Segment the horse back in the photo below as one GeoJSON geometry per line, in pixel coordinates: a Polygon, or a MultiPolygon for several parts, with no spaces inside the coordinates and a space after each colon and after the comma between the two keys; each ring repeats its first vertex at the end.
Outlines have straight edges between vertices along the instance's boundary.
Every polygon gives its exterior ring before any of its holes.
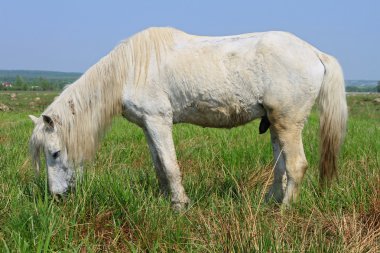
{"type": "Polygon", "coordinates": [[[244,124],[254,119],[265,116],[268,108],[285,106],[295,108],[299,106],[296,102],[307,102],[308,106],[314,101],[318,93],[323,76],[323,67],[311,46],[292,35],[280,32],[255,33],[224,37],[205,37],[189,35],[181,32],[174,37],[174,45],[161,57],[161,61],[149,64],[153,70],[147,79],[147,84],[142,87],[144,97],[151,92],[153,101],[145,107],[164,108],[161,113],[171,112],[174,123],[186,122],[208,127],[233,127],[244,124]]]}

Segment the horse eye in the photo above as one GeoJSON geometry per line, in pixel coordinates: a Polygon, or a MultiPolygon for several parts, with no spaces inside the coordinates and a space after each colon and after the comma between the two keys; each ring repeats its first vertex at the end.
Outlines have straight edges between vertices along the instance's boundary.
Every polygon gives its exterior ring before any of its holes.
{"type": "Polygon", "coordinates": [[[56,151],[58,152],[54,152],[52,155],[53,158],[56,159],[59,157],[60,153],[60,151],[56,151]]]}

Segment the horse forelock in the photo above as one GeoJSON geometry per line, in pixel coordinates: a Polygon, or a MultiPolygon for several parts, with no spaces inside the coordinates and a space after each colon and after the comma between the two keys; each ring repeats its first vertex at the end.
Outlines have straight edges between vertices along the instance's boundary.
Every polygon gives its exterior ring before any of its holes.
{"type": "Polygon", "coordinates": [[[35,126],[34,130],[29,142],[29,150],[34,168],[38,171],[39,170],[40,160],[40,155],[42,147],[43,147],[44,137],[41,124],[39,124],[35,126]]]}
{"type": "Polygon", "coordinates": [[[93,94],[88,88],[86,84],[78,84],[77,82],[76,87],[70,87],[63,92],[59,97],[43,114],[50,116],[53,121],[56,132],[62,146],[61,148],[67,152],[67,156],[68,162],[75,165],[80,163],[84,160],[91,159],[95,152],[98,140],[98,135],[104,131],[106,127],[104,122],[99,124],[99,121],[107,121],[107,118],[111,118],[112,112],[108,108],[114,106],[106,102],[105,93],[101,95],[102,91],[94,92],[98,94],[93,94]],[[95,100],[101,98],[101,102],[95,102],[95,100]],[[103,110],[99,111],[99,110],[103,105],[103,110]]]}

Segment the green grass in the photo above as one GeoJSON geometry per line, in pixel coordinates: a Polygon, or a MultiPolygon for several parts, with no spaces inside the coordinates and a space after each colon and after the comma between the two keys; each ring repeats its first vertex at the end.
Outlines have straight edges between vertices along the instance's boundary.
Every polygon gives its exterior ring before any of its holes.
{"type": "Polygon", "coordinates": [[[55,203],[46,191],[46,175],[36,178],[28,157],[28,140],[34,125],[26,116],[32,114],[39,115],[57,94],[53,93],[18,92],[15,99],[11,99],[9,93],[0,93],[0,102],[12,107],[10,112],[0,112],[0,252],[145,252],[273,252],[277,251],[338,252],[378,252],[380,248],[380,105],[373,102],[378,95],[357,95],[348,97],[350,116],[347,135],[340,159],[339,180],[321,194],[318,187],[318,112],[313,112],[304,130],[304,147],[310,165],[303,182],[300,200],[286,211],[262,201],[272,173],[272,158],[269,134],[258,135],[258,121],[231,130],[209,129],[184,124],[175,126],[174,136],[179,163],[184,176],[184,184],[193,205],[185,212],[176,213],[171,210],[169,200],[160,196],[153,167],[143,133],[139,128],[119,117],[115,118],[112,129],[107,133],[93,163],[86,164],[86,173],[83,184],[62,203],[55,203]]]}

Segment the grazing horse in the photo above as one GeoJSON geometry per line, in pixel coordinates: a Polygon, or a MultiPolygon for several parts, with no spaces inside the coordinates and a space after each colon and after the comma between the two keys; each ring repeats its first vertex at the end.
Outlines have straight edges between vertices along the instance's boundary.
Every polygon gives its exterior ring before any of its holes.
{"type": "Polygon", "coordinates": [[[264,32],[222,37],[211,37],[190,35],[172,28],[150,28],[134,35],[120,44],[63,91],[59,97],[38,117],[30,116],[35,126],[30,142],[30,149],[34,164],[39,170],[41,149],[46,159],[49,191],[53,194],[63,194],[74,184],[75,172],[87,160],[93,156],[101,138],[114,116],[122,114],[125,118],[141,127],[145,134],[162,192],[171,196],[172,205],[176,209],[183,208],[189,201],[183,185],[172,136],[172,126],[176,123],[190,123],[205,127],[226,128],[236,127],[261,118],[260,133],[270,129],[274,158],[277,162],[274,169],[274,181],[266,197],[287,205],[297,198],[307,165],[302,142],[302,129],[316,99],[320,106],[320,177],[323,184],[329,183],[336,173],[338,153],[345,134],[347,111],[343,75],[338,62],[332,57],[319,51],[315,48],[291,34],[283,32],[264,32]]]}

